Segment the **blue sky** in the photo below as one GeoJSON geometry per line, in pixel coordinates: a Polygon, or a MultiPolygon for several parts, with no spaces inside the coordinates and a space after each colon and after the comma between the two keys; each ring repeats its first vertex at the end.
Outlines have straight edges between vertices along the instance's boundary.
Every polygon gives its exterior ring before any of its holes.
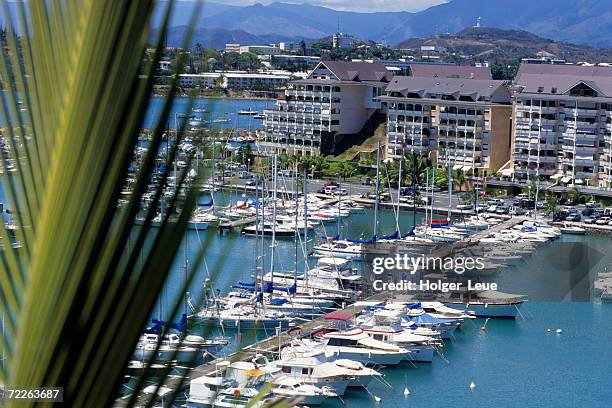
{"type": "Polygon", "coordinates": [[[447,2],[449,0],[311,0],[307,1],[291,0],[210,0],[219,3],[241,5],[247,5],[257,3],[268,4],[277,1],[292,3],[306,3],[323,6],[338,10],[349,11],[369,12],[384,11],[417,11],[425,9],[431,6],[447,2]]]}

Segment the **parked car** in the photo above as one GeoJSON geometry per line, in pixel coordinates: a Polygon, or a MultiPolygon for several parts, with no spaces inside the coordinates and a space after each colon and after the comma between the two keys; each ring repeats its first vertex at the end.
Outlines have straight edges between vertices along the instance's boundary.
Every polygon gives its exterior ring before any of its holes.
{"type": "Polygon", "coordinates": [[[600,225],[608,225],[612,220],[611,218],[607,216],[603,216],[595,221],[595,224],[600,225]]]}
{"type": "Polygon", "coordinates": [[[488,202],[493,205],[504,205],[505,203],[505,201],[503,199],[499,198],[493,198],[494,199],[490,199],[488,202]]]}
{"type": "Polygon", "coordinates": [[[486,211],[489,212],[493,212],[493,213],[497,211],[497,205],[492,205],[488,207],[487,207],[486,211]]]}
{"type": "Polygon", "coordinates": [[[593,224],[596,220],[596,219],[589,217],[587,217],[582,219],[582,222],[588,224],[593,224]]]}
{"type": "Polygon", "coordinates": [[[509,214],[514,215],[520,216],[525,214],[525,210],[523,208],[516,206],[510,207],[509,214]]]}
{"type": "Polygon", "coordinates": [[[564,219],[567,221],[574,222],[578,222],[581,220],[581,216],[577,213],[574,213],[569,215],[564,219]]]}
{"type": "Polygon", "coordinates": [[[418,187],[414,186],[415,187],[412,186],[408,187],[402,187],[400,190],[400,194],[403,195],[411,195],[415,194],[419,192],[418,187]]]}
{"type": "Polygon", "coordinates": [[[471,210],[475,207],[474,206],[473,204],[460,204],[455,207],[459,210],[465,210],[463,211],[471,210]]]}
{"type": "Polygon", "coordinates": [[[248,186],[255,186],[256,184],[257,183],[253,180],[249,180],[245,182],[245,185],[248,186]]]}
{"type": "Polygon", "coordinates": [[[339,187],[339,184],[335,182],[327,182],[322,186],[325,187],[339,187]]]}
{"type": "Polygon", "coordinates": [[[504,206],[498,206],[495,212],[497,214],[503,215],[504,214],[509,214],[509,208],[504,206]]]}
{"type": "Polygon", "coordinates": [[[600,207],[600,203],[595,201],[590,201],[585,204],[588,209],[592,209],[600,207]]]}

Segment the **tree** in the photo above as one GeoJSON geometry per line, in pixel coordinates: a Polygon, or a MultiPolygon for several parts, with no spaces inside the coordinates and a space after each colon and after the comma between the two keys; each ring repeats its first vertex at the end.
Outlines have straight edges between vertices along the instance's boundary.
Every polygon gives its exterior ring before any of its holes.
{"type": "Polygon", "coordinates": [[[304,40],[302,39],[299,44],[299,48],[301,56],[302,55],[306,55],[306,44],[304,40]]]}
{"type": "Polygon", "coordinates": [[[464,171],[461,169],[457,169],[459,170],[454,170],[452,173],[453,184],[457,186],[457,189],[460,193],[462,190],[462,188],[466,180],[466,176],[464,171]]]}
{"type": "Polygon", "coordinates": [[[558,201],[556,196],[554,192],[550,191],[546,191],[545,196],[545,205],[546,211],[550,213],[551,214],[553,219],[554,219],[555,214],[558,210],[558,201]]]}
{"type": "MultiPolygon", "coordinates": [[[[30,112],[27,128],[15,124],[15,114],[4,118],[12,132],[5,136],[9,157],[20,157],[16,172],[4,175],[17,228],[14,233],[22,246],[21,250],[4,243],[0,273],[1,313],[5,318],[0,341],[3,357],[0,368],[0,383],[26,388],[62,387],[64,405],[77,407],[112,406],[116,389],[171,269],[199,193],[184,183],[182,174],[176,181],[176,188],[161,217],[160,228],[151,228],[151,221],[157,214],[169,170],[160,175],[164,182],[149,185],[157,166],[164,128],[173,105],[174,85],[166,98],[138,173],[135,173],[137,189],[130,190],[130,198],[119,207],[118,202],[128,180],[128,171],[138,142],[139,128],[150,106],[153,78],[163,49],[164,35],[152,38],[155,50],[151,64],[143,64],[156,2],[65,2],[49,8],[44,1],[17,2],[27,26],[20,29],[29,36],[20,40],[13,32],[7,47],[0,47],[1,61],[17,61],[27,52],[23,67],[11,63],[2,67],[3,81],[7,81],[5,104],[17,113],[21,107],[30,112]],[[143,195],[151,187],[151,204],[141,210],[143,195]],[[16,44],[27,44],[27,51],[16,44]],[[135,225],[140,218],[143,227],[135,225]]],[[[170,298],[169,321],[176,321],[188,283],[196,275],[190,272],[178,296],[170,298]]],[[[176,60],[177,72],[182,72],[189,56],[179,51],[176,60]]],[[[148,378],[142,378],[131,390],[138,396],[148,378]]],[[[161,10],[161,21],[166,21],[171,7],[161,10]]],[[[165,167],[177,158],[171,153],[165,167]]],[[[51,404],[29,401],[28,406],[51,404]]],[[[164,402],[172,406],[172,396],[164,402]]]]}

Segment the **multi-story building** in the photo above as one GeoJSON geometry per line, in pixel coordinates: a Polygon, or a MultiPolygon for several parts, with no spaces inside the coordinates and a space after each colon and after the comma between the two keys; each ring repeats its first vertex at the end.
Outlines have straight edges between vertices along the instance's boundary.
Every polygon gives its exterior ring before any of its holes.
{"type": "Polygon", "coordinates": [[[197,86],[207,89],[213,88],[216,86],[227,89],[239,90],[254,89],[268,89],[272,90],[284,87],[291,78],[289,75],[283,74],[261,73],[227,72],[208,72],[210,73],[192,74],[183,74],[179,75],[179,85],[185,87],[192,87],[197,86]]]}
{"type": "Polygon", "coordinates": [[[283,98],[277,100],[275,108],[266,110],[263,126],[258,135],[258,146],[263,155],[272,151],[289,154],[310,155],[332,154],[338,142],[360,131],[373,114],[381,109],[380,96],[392,76],[383,65],[364,62],[342,62],[322,61],[312,70],[305,79],[291,81],[288,85],[283,98]]]}
{"type": "Polygon", "coordinates": [[[241,45],[238,43],[226,43],[224,49],[226,53],[240,53],[241,45]]]}
{"type": "Polygon", "coordinates": [[[440,166],[451,165],[454,170],[460,169],[479,177],[491,174],[510,160],[510,132],[511,96],[505,81],[452,78],[395,76],[386,88],[386,95],[380,98],[387,108],[387,158],[398,158],[414,152],[428,156],[440,166]]]}
{"type": "Polygon", "coordinates": [[[490,68],[487,66],[476,66],[441,63],[425,63],[411,62],[409,65],[409,75],[419,77],[429,77],[452,78],[492,80],[492,76],[490,68]]]}
{"type": "Polygon", "coordinates": [[[513,117],[513,167],[501,173],[516,180],[529,180],[544,179],[563,185],[583,185],[608,188],[612,187],[612,68],[596,66],[557,65],[541,64],[521,64],[515,82],[513,117]]]}

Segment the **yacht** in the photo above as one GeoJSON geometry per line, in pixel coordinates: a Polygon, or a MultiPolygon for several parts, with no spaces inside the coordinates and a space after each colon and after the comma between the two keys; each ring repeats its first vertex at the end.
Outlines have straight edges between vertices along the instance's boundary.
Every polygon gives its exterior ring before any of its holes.
{"type": "Polygon", "coordinates": [[[560,228],[560,230],[562,234],[573,235],[585,235],[587,231],[583,228],[576,226],[572,226],[565,224],[564,226],[560,228]]]}
{"type": "Polygon", "coordinates": [[[216,399],[222,391],[236,385],[234,381],[227,379],[222,376],[201,376],[190,381],[189,395],[186,402],[188,408],[200,408],[211,407],[216,399]]]}
{"type": "Polygon", "coordinates": [[[245,305],[230,309],[218,309],[214,306],[205,309],[193,316],[205,323],[212,323],[220,326],[226,329],[249,329],[272,330],[278,328],[285,329],[295,326],[295,318],[280,312],[263,310],[259,308],[257,309],[250,305],[245,305]]]}
{"type": "Polygon", "coordinates": [[[343,395],[347,387],[367,387],[374,378],[380,378],[383,374],[366,366],[360,362],[347,359],[336,359],[336,356],[329,352],[323,343],[307,339],[295,341],[282,349],[279,360],[272,362],[270,366],[280,368],[283,373],[298,377],[301,381],[311,383],[318,386],[324,385],[333,388],[338,395],[343,395]]]}
{"type": "Polygon", "coordinates": [[[401,361],[409,359],[410,351],[404,348],[372,338],[360,328],[348,329],[350,330],[327,333],[323,335],[323,343],[328,351],[336,355],[338,359],[348,359],[357,361],[366,364],[389,365],[398,365],[401,361]]]}
{"type": "Polygon", "coordinates": [[[415,334],[411,331],[399,326],[360,326],[364,331],[374,339],[398,345],[410,351],[408,360],[418,362],[432,362],[434,357],[435,347],[440,344],[430,337],[415,334]]]}
{"type": "Polygon", "coordinates": [[[526,296],[522,295],[509,294],[491,290],[486,291],[453,293],[448,299],[444,299],[444,303],[449,307],[471,313],[479,317],[515,318],[519,313],[519,308],[526,300],[526,296]]]}
{"type": "Polygon", "coordinates": [[[328,398],[339,396],[330,388],[325,386],[320,387],[310,384],[303,383],[294,377],[288,376],[281,376],[273,380],[271,392],[276,396],[290,400],[294,400],[298,403],[308,405],[306,406],[316,405],[320,405],[328,398]]]}

